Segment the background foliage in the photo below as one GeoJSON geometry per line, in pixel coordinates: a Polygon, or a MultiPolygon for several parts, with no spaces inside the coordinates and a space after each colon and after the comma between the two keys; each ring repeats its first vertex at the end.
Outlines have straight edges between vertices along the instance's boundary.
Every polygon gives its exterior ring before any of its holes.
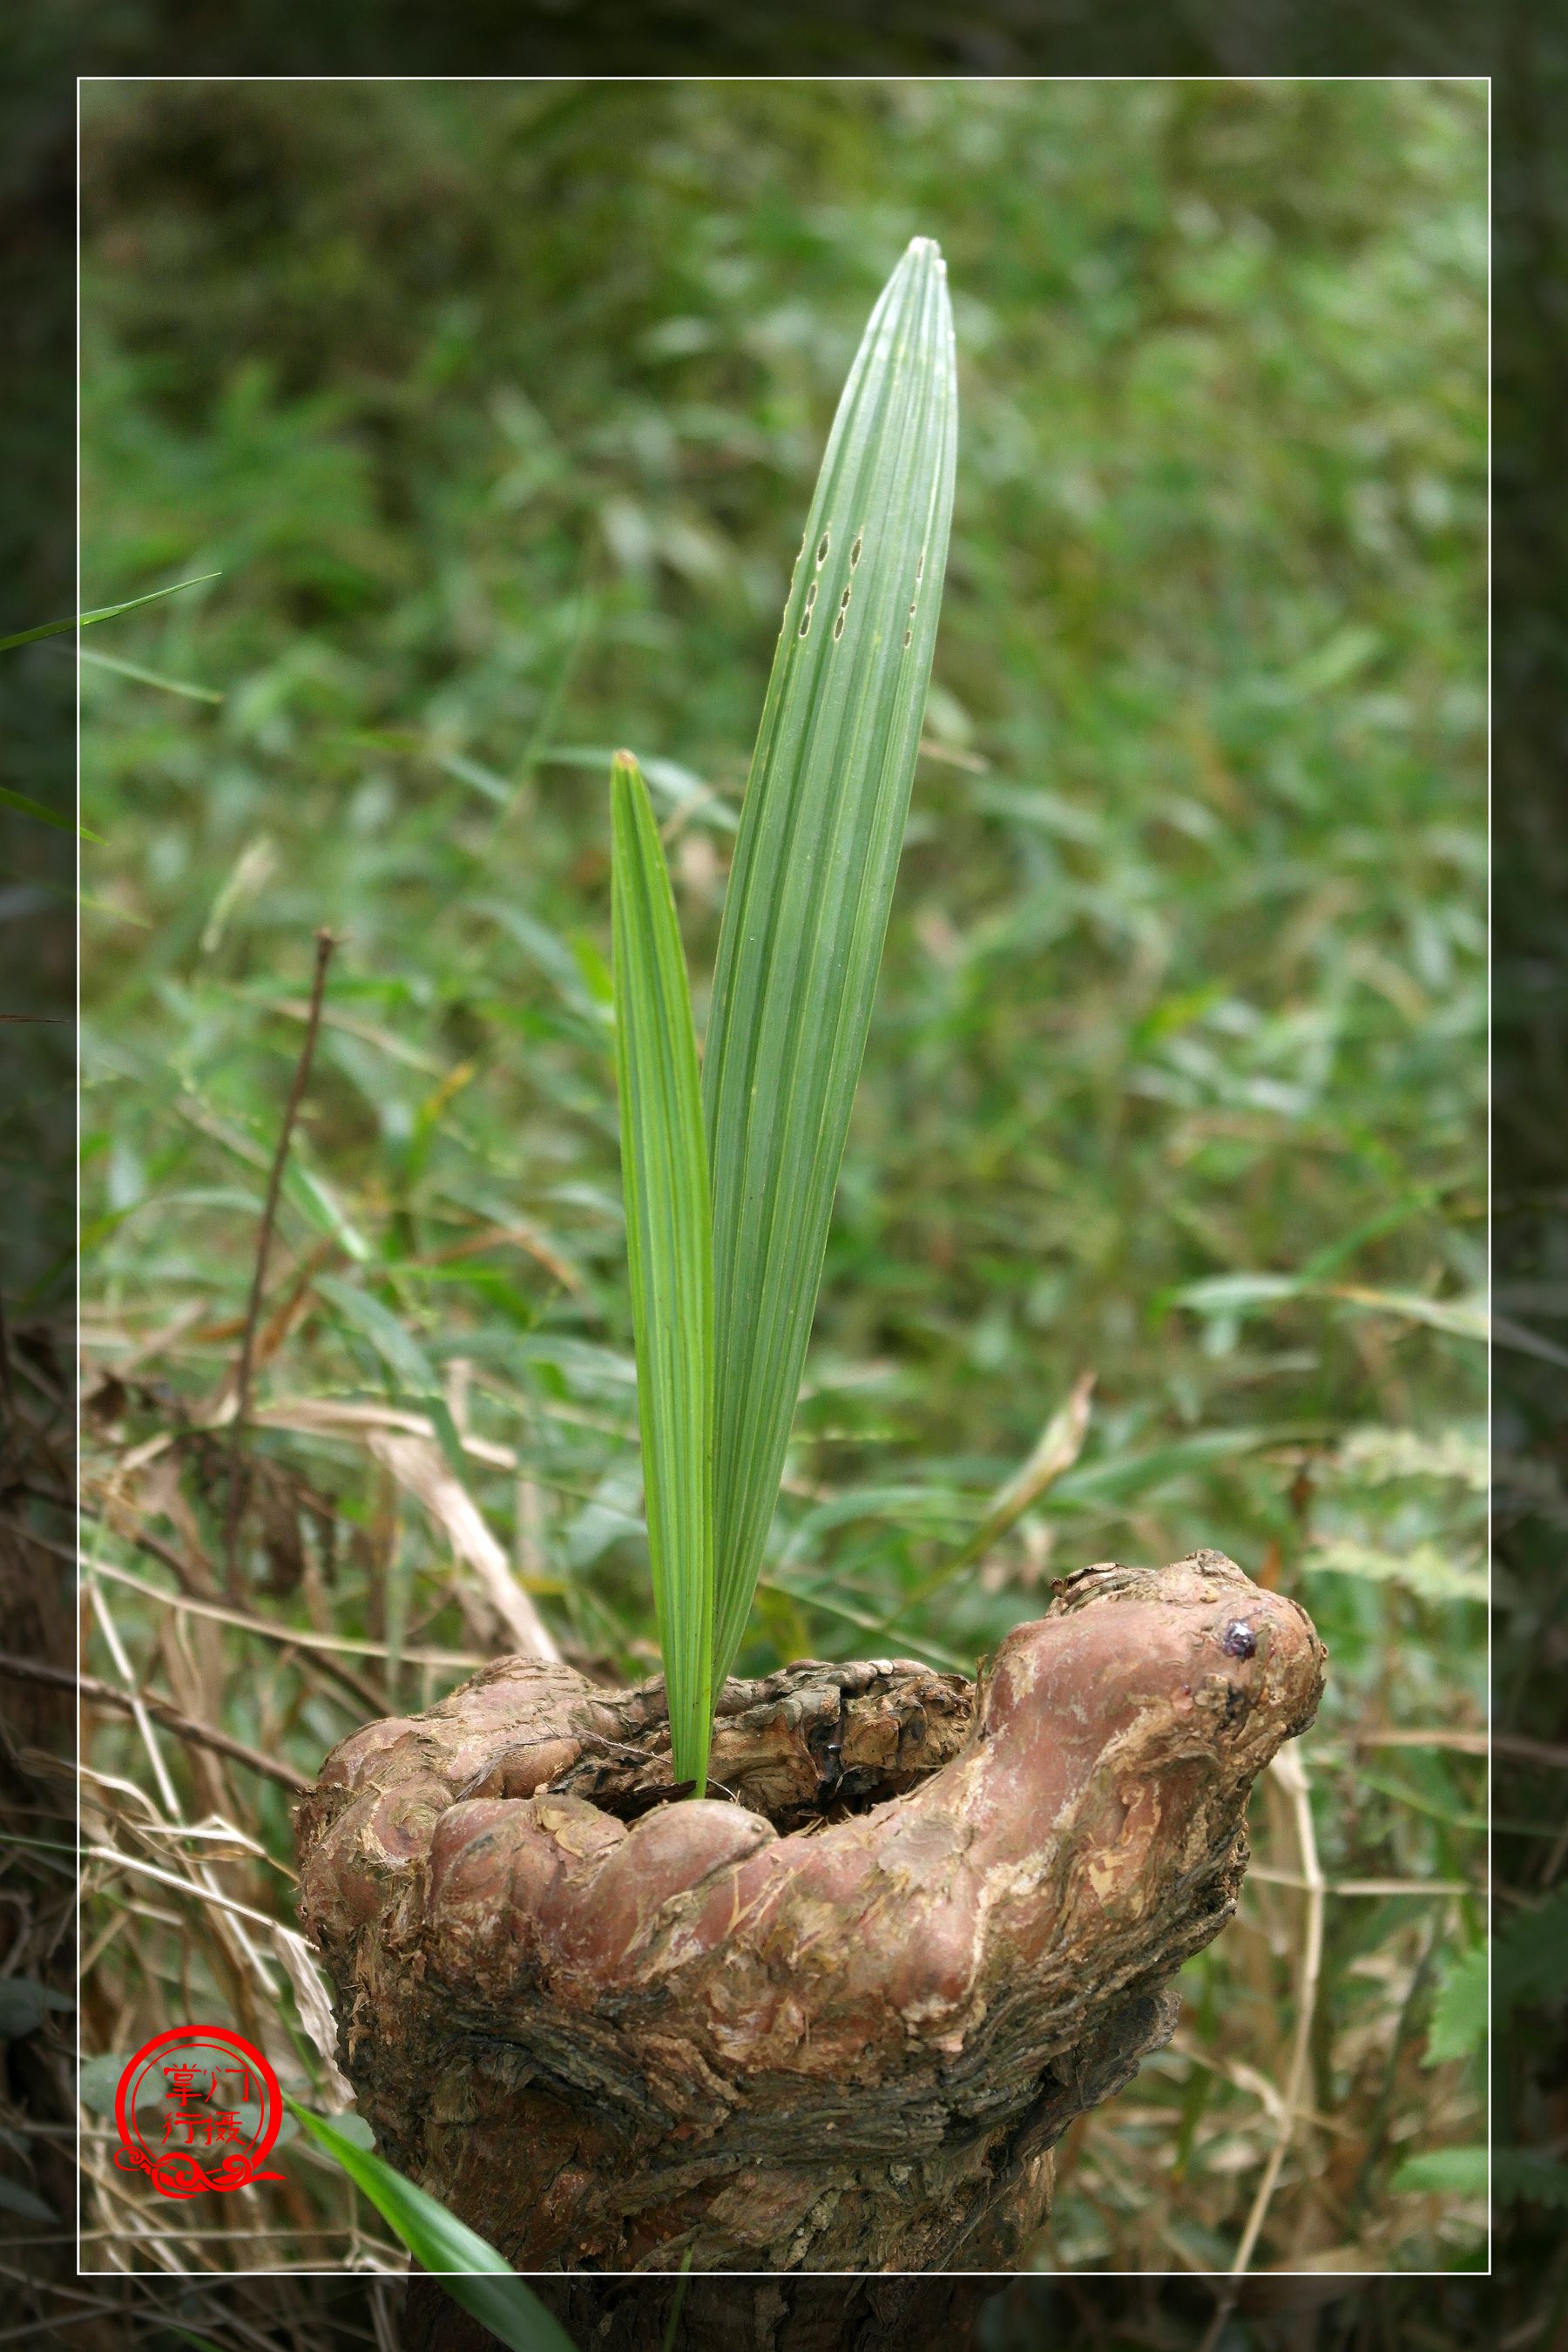
{"type": "MultiPolygon", "coordinates": [[[[1246,1916],[1194,1967],[1177,2045],[1068,2142],[1042,2268],[1226,2268],[1272,2147],[1285,2150],[1253,2260],[1329,2269],[1466,2266],[1483,2244],[1479,2024],[1462,2009],[1480,1927],[1483,1148],[1485,107],[1475,85],[783,85],[99,89],[88,111],[85,314],[87,602],[214,570],[221,578],[99,633],[84,677],[87,963],[86,1232],[98,1507],[95,1672],[163,1685],[185,1713],[301,1773],[371,1708],[423,1704],[500,1639],[437,1478],[388,1447],[398,1412],[448,1429],[468,1485],[561,1639],[608,1670],[643,1672],[649,1653],[607,1025],[607,746],[629,741],[662,800],[693,967],[709,969],[738,791],[821,437],[869,299],[910,234],[941,237],[955,290],[963,410],[953,557],[913,816],[784,1506],[742,1672],[795,1654],[901,1651],[969,1665],[1083,1560],[1221,1547],[1308,1602],[1333,1654],[1330,1700],[1302,1753],[1313,1797],[1263,1791],[1246,1916]],[[266,1166],[295,1057],[315,926],[342,933],[274,1258],[247,1541],[225,1590],[226,1440],[205,1432],[230,1383],[266,1166]],[[1011,1537],[956,1576],[941,1573],[1083,1373],[1096,1380],[1083,1450],[1011,1537]],[[117,1580],[128,1572],[220,1614],[174,1612],[117,1580]],[[1301,1966],[1315,1901],[1327,1939],[1315,1989],[1301,1966]],[[282,1649],[223,1612],[337,1646],[282,1649]]],[[[185,1879],[164,1922],[133,1901],[136,1865],[100,1864],[89,2043],[115,2052],[163,2024],[180,1970],[328,2092],[280,1948],[226,1952],[211,1889],[286,1921],[287,1805],[275,1782],[165,1741],[179,1812],[153,1832],[106,1790],[100,1838],[185,1879]]],[[[279,2259],[381,2259],[297,2143],[272,2228],[279,2259]]],[[[147,1748],[105,1717],[103,1768],[147,1783],[147,1748]]],[[[107,2199],[98,2222],[110,2260],[155,2260],[107,2199]]]]}

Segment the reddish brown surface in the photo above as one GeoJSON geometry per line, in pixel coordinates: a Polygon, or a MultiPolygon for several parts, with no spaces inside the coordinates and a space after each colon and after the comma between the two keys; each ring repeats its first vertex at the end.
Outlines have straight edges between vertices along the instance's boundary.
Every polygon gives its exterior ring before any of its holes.
{"type": "Polygon", "coordinates": [[[762,1685],[729,1685],[712,1771],[730,1797],[658,1803],[669,1774],[659,1685],[609,1694],[564,1667],[502,1660],[426,1716],[370,1726],[333,1752],[300,1811],[303,1914],[339,1984],[342,2055],[384,2151],[528,2270],[664,2268],[844,2270],[1008,2269],[1048,2209],[1051,2146],[1074,2114],[1120,2085],[1174,2022],[1169,1976],[1229,1917],[1245,1864],[1244,1801],[1257,1771],[1315,1712],[1324,1654],[1302,1612],[1212,1553],[1153,1571],[1099,1567],[1065,1580],[1046,1619],[1014,1631],[977,1690],[913,1664],[795,1667],[762,1685]]]}

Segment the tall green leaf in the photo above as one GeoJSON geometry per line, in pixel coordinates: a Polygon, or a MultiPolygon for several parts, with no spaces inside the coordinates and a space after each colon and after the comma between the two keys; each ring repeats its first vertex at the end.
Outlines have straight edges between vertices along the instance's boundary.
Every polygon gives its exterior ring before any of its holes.
{"type": "Polygon", "coordinates": [[[849,1113],[862,1060],[915,765],[945,568],[956,441],[956,375],[944,264],[933,241],[915,239],[874,308],[835,419],[792,583],[749,780],[724,909],[703,1076],[713,1187],[715,1336],[714,1502],[717,1578],[716,1682],[728,1669],[745,1628],[778,1487],[813,1316],[849,1113]]]}
{"type": "Polygon", "coordinates": [[[658,1624],[665,1666],[676,1779],[704,1785],[710,1740],[714,1601],[711,1464],[713,1415],[712,1265],[709,1169],[689,985],[668,871],[646,784],[631,754],[622,752],[612,766],[613,964],[622,1159],[647,1528],[658,1624]]]}

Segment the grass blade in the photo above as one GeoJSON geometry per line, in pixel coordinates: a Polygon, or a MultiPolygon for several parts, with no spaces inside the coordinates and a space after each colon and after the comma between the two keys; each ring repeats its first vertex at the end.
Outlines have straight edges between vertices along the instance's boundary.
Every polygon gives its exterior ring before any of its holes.
{"type": "Polygon", "coordinates": [[[56,829],[77,834],[81,838],[102,845],[104,837],[78,824],[74,818],[64,815],[30,797],[7,788],[0,787],[0,805],[16,810],[56,829]]]}
{"type": "Polygon", "coordinates": [[[573,2340],[518,2274],[489,2243],[396,2169],[321,2118],[288,2099],[290,2111],[376,2208],[424,2269],[448,2281],[446,2291],[513,2352],[576,2352],[573,2340]]]}
{"type": "Polygon", "coordinates": [[[185,681],[174,679],[138,664],[79,647],[78,656],[79,661],[106,669],[115,674],[184,698],[220,706],[225,698],[222,692],[185,681]]]}
{"type": "Polygon", "coordinates": [[[889,1632],[915,1607],[925,1602],[944,1585],[977,1562],[1016,1525],[1018,1519],[1077,1463],[1088,1433],[1095,1374],[1086,1371],[1076,1380],[1063,1406],[1052,1416],[1023,1465],[996,1491],[980,1524],[954,1554],[916,1585],[878,1625],[878,1632],[889,1632]]]}
{"type": "Polygon", "coordinates": [[[0,638],[0,653],[109,619],[221,576],[218,571],[166,586],[122,602],[19,631],[0,638]]]}
{"type": "Polygon", "coordinates": [[[714,1601],[711,1475],[713,1402],[712,1282],[709,1172],[689,984],[666,862],[646,784],[634,759],[623,751],[612,766],[614,994],[623,1172],[647,1528],[658,1624],[667,1678],[676,1779],[704,1787],[709,1747],[714,1601]]]}
{"type": "Polygon", "coordinates": [[[849,1113],[863,1055],[902,836],[931,661],[948,540],[956,435],[956,384],[944,264],[931,240],[915,239],[883,291],[866,331],[832,429],[786,607],[750,776],[723,917],[703,1078],[713,1186],[715,1336],[714,1506],[717,1581],[716,1681],[727,1671],[744,1630],[774,1504],[813,1315],[849,1113]]]}
{"type": "Polygon", "coordinates": [[[437,1371],[421,1345],[381,1300],[342,1278],[321,1275],[314,1285],[317,1294],[335,1310],[340,1320],[368,1342],[391,1377],[398,1396],[428,1413],[448,1466],[460,1482],[468,1475],[460,1439],[437,1371]]]}

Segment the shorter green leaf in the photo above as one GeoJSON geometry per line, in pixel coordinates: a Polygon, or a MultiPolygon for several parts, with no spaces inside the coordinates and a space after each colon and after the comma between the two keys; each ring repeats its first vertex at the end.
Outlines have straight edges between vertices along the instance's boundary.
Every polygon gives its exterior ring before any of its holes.
{"type": "Polygon", "coordinates": [[[704,1788],[710,1740],[714,1618],[712,1469],[713,1416],[713,1296],[709,1168],[689,985],[667,866],[646,784],[632,755],[620,752],[612,766],[614,994],[623,1172],[648,1541],[658,1630],[665,1668],[676,1779],[704,1788]]]}
{"type": "Polygon", "coordinates": [[[363,2191],[426,2271],[451,2280],[446,2291],[513,2352],[577,2352],[574,2344],[533,2293],[489,2242],[449,2212],[447,2209],[380,2158],[360,2147],[338,2126],[310,2112],[285,2095],[285,2103],[300,2123],[363,2191]]]}
{"type": "MultiPolygon", "coordinates": [[[[638,763],[650,792],[667,805],[666,824],[675,821],[698,823],[723,832],[735,833],[740,821],[733,808],[713,787],[689,769],[672,760],[650,757],[638,763]]],[[[539,754],[541,765],[590,768],[602,772],[606,762],[616,759],[616,752],[593,747],[552,746],[539,754]]]]}

